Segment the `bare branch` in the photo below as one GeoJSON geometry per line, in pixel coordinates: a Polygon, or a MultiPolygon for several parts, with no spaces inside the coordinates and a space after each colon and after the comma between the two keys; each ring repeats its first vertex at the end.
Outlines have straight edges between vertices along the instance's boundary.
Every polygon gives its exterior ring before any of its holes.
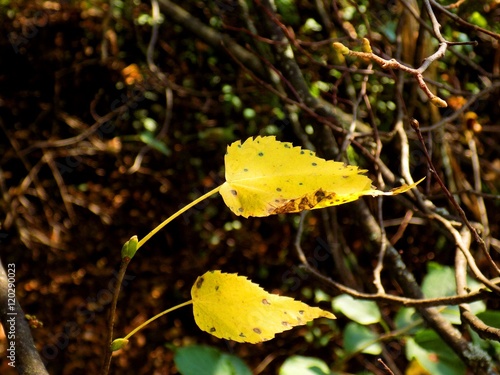
{"type": "Polygon", "coordinates": [[[439,11],[445,14],[457,23],[487,35],[495,39],[500,40],[500,35],[488,30],[467,22],[455,14],[451,12],[434,0],[430,0],[430,3],[439,11]]]}
{"type": "Polygon", "coordinates": [[[384,69],[394,69],[403,71],[414,76],[420,87],[429,98],[430,101],[435,105],[439,107],[446,107],[448,103],[431,92],[424,80],[423,73],[431,63],[443,55],[447,48],[446,44],[442,44],[436,53],[425,59],[421,67],[417,69],[406,66],[395,59],[391,59],[389,60],[382,58],[371,51],[365,52],[353,51],[341,43],[337,42],[332,44],[334,48],[344,55],[360,58],[373,61],[379,65],[384,69]]]}
{"type": "MultiPolygon", "coordinates": [[[[421,144],[430,169],[448,199],[458,213],[463,222],[469,229],[474,237],[475,241],[477,242],[488,259],[490,264],[497,273],[500,274],[500,270],[491,257],[483,239],[479,235],[477,231],[471,224],[467,218],[463,210],[448,189],[440,177],[435,168],[426,147],[425,142],[420,131],[418,121],[412,118],[411,125],[413,129],[414,129],[421,144]]],[[[473,259],[471,255],[467,257],[471,267],[474,265],[470,263],[473,259]]],[[[462,246],[462,251],[466,252],[470,254],[468,248],[462,246]]],[[[483,276],[482,282],[488,285],[487,279],[483,276]]],[[[500,293],[500,288],[493,286],[493,289],[500,293]]],[[[480,272],[475,272],[476,277],[483,274],[480,272]]],[[[456,243],[459,244],[459,238],[456,243]]]]}

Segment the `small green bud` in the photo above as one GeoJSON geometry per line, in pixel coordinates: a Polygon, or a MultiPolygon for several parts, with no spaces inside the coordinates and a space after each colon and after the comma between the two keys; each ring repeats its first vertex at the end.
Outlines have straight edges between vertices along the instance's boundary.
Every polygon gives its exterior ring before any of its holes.
{"type": "Polygon", "coordinates": [[[348,47],[344,46],[343,44],[339,42],[334,42],[333,45],[334,49],[341,53],[343,55],[348,55],[350,51],[348,47]]]}
{"type": "Polygon", "coordinates": [[[121,251],[121,255],[122,259],[127,257],[131,260],[135,254],[137,250],[138,242],[138,237],[135,235],[131,237],[131,239],[124,244],[121,251]]]}
{"type": "Polygon", "coordinates": [[[129,340],[122,338],[117,338],[119,339],[115,339],[111,344],[111,351],[113,352],[123,348],[124,347],[128,344],[129,340]]]}

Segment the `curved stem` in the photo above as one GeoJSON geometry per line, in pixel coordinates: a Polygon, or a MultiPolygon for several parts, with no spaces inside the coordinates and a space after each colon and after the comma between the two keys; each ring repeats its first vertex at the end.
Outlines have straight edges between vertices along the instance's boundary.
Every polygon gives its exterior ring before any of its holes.
{"type": "Polygon", "coordinates": [[[182,214],[186,211],[205,199],[219,191],[222,185],[219,186],[198,198],[175,213],[165,220],[139,241],[137,248],[138,250],[145,243],[155,234],[170,222],[182,214]]]}
{"type": "Polygon", "coordinates": [[[101,369],[101,375],[108,375],[111,364],[112,353],[111,348],[114,327],[115,321],[115,315],[118,298],[122,282],[128,265],[131,259],[127,257],[122,258],[119,271],[117,275],[116,286],[113,291],[113,297],[109,311],[108,322],[108,329],[106,341],[106,347],[103,362],[101,369]]]}
{"type": "Polygon", "coordinates": [[[137,327],[127,335],[123,339],[127,340],[137,332],[141,329],[143,328],[153,321],[170,312],[175,310],[193,303],[193,302],[194,301],[190,300],[189,301],[182,303],[164,311],[147,320],[147,321],[143,323],[137,327]]]}

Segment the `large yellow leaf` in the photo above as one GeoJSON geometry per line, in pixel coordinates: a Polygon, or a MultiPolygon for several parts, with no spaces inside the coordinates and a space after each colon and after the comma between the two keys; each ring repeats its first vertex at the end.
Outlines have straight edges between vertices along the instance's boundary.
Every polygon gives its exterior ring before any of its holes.
{"type": "Polygon", "coordinates": [[[254,216],[267,216],[272,214],[297,212],[337,205],[353,201],[364,195],[393,195],[407,191],[420,182],[410,185],[404,185],[389,192],[383,192],[371,186],[371,180],[357,167],[317,157],[314,152],[295,147],[290,143],[277,141],[274,136],[259,137],[249,138],[243,144],[237,141],[228,146],[225,157],[226,181],[219,190],[226,204],[234,213],[245,217],[254,216]]]}
{"type": "Polygon", "coordinates": [[[333,314],[316,307],[311,307],[306,304],[288,297],[284,297],[269,293],[243,276],[217,271],[209,271],[197,279],[191,290],[195,322],[201,329],[219,338],[223,338],[241,342],[256,343],[272,339],[276,334],[292,328],[299,325],[303,325],[316,318],[323,317],[335,319],[333,314]]]}

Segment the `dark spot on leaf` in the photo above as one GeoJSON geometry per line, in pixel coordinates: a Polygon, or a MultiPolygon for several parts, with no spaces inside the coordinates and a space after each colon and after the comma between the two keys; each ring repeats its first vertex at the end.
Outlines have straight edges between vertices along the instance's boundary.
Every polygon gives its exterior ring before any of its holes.
{"type": "Polygon", "coordinates": [[[216,292],[217,291],[219,290],[219,286],[217,285],[215,288],[216,292]]]}
{"type": "Polygon", "coordinates": [[[342,178],[345,178],[343,179],[348,178],[350,177],[346,175],[343,175],[342,178]]]}
{"type": "Polygon", "coordinates": [[[197,288],[201,288],[202,285],[204,281],[204,278],[203,277],[199,277],[197,282],[196,285],[197,288]]]}
{"type": "Polygon", "coordinates": [[[298,184],[301,186],[304,184],[301,182],[298,184]]]}
{"type": "Polygon", "coordinates": [[[317,166],[317,163],[312,163],[312,166],[317,166]]]}
{"type": "Polygon", "coordinates": [[[290,145],[286,144],[283,146],[286,148],[290,148],[290,145]]]}
{"type": "Polygon", "coordinates": [[[248,169],[246,168],[244,168],[244,172],[248,172],[248,169]]]}
{"type": "Polygon", "coordinates": [[[246,337],[242,332],[241,334],[240,332],[239,337],[245,338],[246,337]]]}
{"type": "Polygon", "coordinates": [[[265,305],[271,305],[269,301],[266,299],[262,299],[262,303],[265,305]]]}
{"type": "Polygon", "coordinates": [[[304,310],[299,310],[299,314],[303,315],[304,314],[304,310]]]}
{"type": "Polygon", "coordinates": [[[263,332],[258,328],[253,328],[253,331],[258,334],[261,334],[263,332]]]}
{"type": "Polygon", "coordinates": [[[215,326],[214,328],[213,326],[211,329],[210,327],[210,332],[215,332],[216,330],[215,326]]]}
{"type": "Polygon", "coordinates": [[[238,148],[241,148],[243,146],[240,144],[239,143],[238,148]]]}
{"type": "Polygon", "coordinates": [[[287,327],[289,324],[288,322],[284,321],[282,323],[283,326],[287,327]]]}
{"type": "Polygon", "coordinates": [[[306,197],[303,197],[298,204],[298,209],[301,211],[309,209],[315,206],[315,203],[308,201],[310,200],[306,197]]]}
{"type": "Polygon", "coordinates": [[[306,152],[302,151],[301,150],[300,154],[304,154],[306,152]]]}
{"type": "Polygon", "coordinates": [[[315,196],[317,200],[318,203],[322,201],[325,197],[325,194],[323,190],[321,189],[319,189],[319,190],[315,192],[315,196]]]}
{"type": "Polygon", "coordinates": [[[231,194],[235,196],[237,196],[237,194],[238,194],[236,190],[231,190],[231,194]]]}
{"type": "Polygon", "coordinates": [[[312,156],[315,154],[312,152],[310,152],[309,155],[312,156]]]}
{"type": "Polygon", "coordinates": [[[283,190],[281,188],[277,188],[276,191],[280,192],[283,190]]]}
{"type": "Polygon", "coordinates": [[[238,210],[239,212],[243,212],[244,211],[243,208],[240,207],[238,210]]]}
{"type": "Polygon", "coordinates": [[[264,154],[263,152],[259,152],[258,155],[262,157],[264,154]]]}

